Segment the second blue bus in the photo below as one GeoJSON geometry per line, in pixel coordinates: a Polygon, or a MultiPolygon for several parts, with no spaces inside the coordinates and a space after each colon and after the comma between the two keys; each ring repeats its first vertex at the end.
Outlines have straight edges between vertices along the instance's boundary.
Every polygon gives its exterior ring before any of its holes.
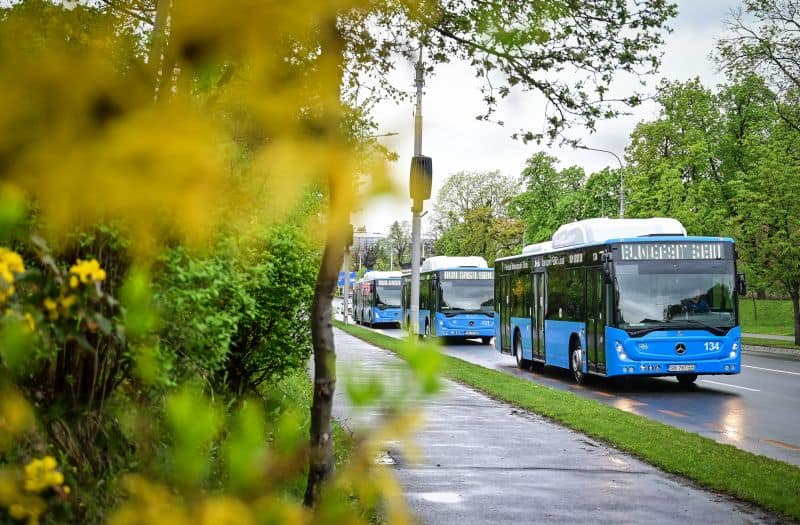
{"type": "MultiPolygon", "coordinates": [[[[440,337],[464,339],[479,338],[483,344],[490,344],[495,331],[494,292],[493,293],[494,273],[482,257],[459,257],[437,256],[426,259],[422,265],[420,275],[419,315],[417,321],[417,332],[425,337],[440,337]]],[[[403,274],[402,320],[406,329],[410,331],[412,321],[410,307],[410,274],[403,274]]]]}

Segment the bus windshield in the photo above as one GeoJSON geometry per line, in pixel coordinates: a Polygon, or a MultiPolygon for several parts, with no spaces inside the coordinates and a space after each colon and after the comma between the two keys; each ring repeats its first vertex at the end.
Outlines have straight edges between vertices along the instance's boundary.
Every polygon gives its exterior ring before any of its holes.
{"type": "Polygon", "coordinates": [[[401,305],[401,287],[399,283],[395,286],[380,285],[376,287],[376,296],[375,305],[381,308],[385,308],[394,307],[399,308],[401,305]]]}
{"type": "Polygon", "coordinates": [[[734,291],[734,270],[732,261],[646,261],[617,263],[615,274],[615,284],[617,291],[617,314],[618,328],[641,333],[662,329],[706,329],[721,336],[737,324],[734,291]]]}
{"type": "Polygon", "coordinates": [[[453,311],[477,311],[494,312],[494,301],[493,280],[487,279],[459,279],[447,280],[443,279],[440,283],[441,289],[441,298],[440,309],[442,312],[453,311]]]}

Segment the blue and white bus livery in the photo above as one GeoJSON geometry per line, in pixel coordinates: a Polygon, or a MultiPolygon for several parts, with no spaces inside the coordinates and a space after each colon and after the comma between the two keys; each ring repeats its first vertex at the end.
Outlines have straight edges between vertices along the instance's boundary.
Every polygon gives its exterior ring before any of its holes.
{"type": "Polygon", "coordinates": [[[703,374],[737,374],[741,368],[741,339],[736,291],[744,294],[744,277],[737,274],[734,242],[731,238],[687,236],[684,227],[674,219],[603,219],[584,220],[561,226],[549,241],[526,247],[520,255],[498,259],[495,264],[495,308],[497,316],[495,346],[500,352],[513,354],[520,368],[537,363],[569,369],[578,383],[588,374],[608,377],[623,376],[675,376],[681,383],[690,384],[703,374]]]}
{"type": "MultiPolygon", "coordinates": [[[[426,259],[422,265],[420,275],[420,288],[418,332],[426,337],[441,337],[467,339],[472,338],[480,338],[483,344],[489,344],[494,334],[494,317],[493,271],[482,257],[459,257],[437,256],[426,259]]],[[[410,274],[403,274],[403,325],[409,330],[412,320],[410,314],[410,274]]]]}
{"type": "Polygon", "coordinates": [[[390,324],[399,326],[401,321],[401,272],[369,271],[363,277],[354,287],[353,297],[354,305],[354,319],[356,323],[369,325],[390,324]]]}

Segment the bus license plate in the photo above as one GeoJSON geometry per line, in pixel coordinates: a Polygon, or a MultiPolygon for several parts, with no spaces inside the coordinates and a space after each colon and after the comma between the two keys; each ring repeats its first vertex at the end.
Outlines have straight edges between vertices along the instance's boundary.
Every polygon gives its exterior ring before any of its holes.
{"type": "Polygon", "coordinates": [[[477,331],[466,331],[465,334],[469,336],[470,335],[479,335],[479,332],[477,331]]]}
{"type": "Polygon", "coordinates": [[[674,364],[668,366],[668,371],[674,372],[689,371],[695,371],[695,364],[674,364]]]}

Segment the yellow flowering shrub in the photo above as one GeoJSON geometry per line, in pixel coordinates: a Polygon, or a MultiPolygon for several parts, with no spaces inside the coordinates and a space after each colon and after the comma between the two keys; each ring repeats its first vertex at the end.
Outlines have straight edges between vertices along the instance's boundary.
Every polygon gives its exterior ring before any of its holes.
{"type": "Polygon", "coordinates": [[[81,285],[87,285],[96,282],[103,282],[106,278],[106,272],[100,267],[99,262],[95,259],[84,261],[79,259],[76,264],[69,269],[70,277],[69,286],[74,289],[81,285]]]}
{"type": "Polygon", "coordinates": [[[25,271],[25,267],[22,259],[19,254],[4,247],[0,247],[0,306],[10,298],[15,292],[15,275],[25,271]]]}
{"type": "Polygon", "coordinates": [[[55,498],[65,498],[71,491],[69,487],[64,484],[63,474],[57,470],[57,462],[51,455],[31,460],[20,473],[11,469],[0,469],[0,509],[4,508],[10,517],[19,521],[24,521],[29,525],[38,525],[40,518],[48,506],[48,500],[55,498]]]}

